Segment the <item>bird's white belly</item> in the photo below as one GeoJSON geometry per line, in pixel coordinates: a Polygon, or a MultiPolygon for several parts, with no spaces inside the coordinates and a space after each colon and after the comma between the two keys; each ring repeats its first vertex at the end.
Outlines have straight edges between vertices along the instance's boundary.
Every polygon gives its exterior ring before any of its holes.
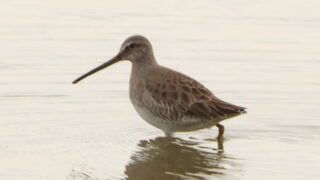
{"type": "Polygon", "coordinates": [[[199,119],[195,118],[185,117],[178,120],[176,119],[164,119],[160,117],[156,116],[145,107],[139,106],[135,104],[133,104],[137,112],[145,121],[154,126],[160,129],[166,133],[167,134],[172,134],[173,132],[192,131],[207,128],[209,128],[217,124],[220,121],[210,120],[203,122],[199,119]]]}
{"type": "Polygon", "coordinates": [[[166,120],[163,119],[159,117],[155,116],[146,108],[140,106],[134,105],[135,108],[137,112],[145,121],[154,126],[165,131],[169,128],[167,126],[166,120]]]}

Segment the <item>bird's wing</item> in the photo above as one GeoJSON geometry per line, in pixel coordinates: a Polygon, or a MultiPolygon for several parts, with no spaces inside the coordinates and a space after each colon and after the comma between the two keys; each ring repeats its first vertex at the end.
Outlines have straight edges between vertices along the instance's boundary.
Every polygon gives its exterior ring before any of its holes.
{"type": "Polygon", "coordinates": [[[204,120],[209,120],[213,118],[219,118],[223,119],[235,116],[243,112],[245,112],[245,108],[228,103],[221,100],[216,97],[206,88],[200,83],[185,75],[176,72],[173,76],[164,76],[156,78],[154,77],[146,78],[145,84],[146,96],[149,96],[148,104],[158,110],[157,114],[158,113],[162,116],[169,119],[175,114],[175,118],[183,117],[187,116],[200,118],[204,120]],[[159,109],[163,109],[160,113],[159,109]]]}

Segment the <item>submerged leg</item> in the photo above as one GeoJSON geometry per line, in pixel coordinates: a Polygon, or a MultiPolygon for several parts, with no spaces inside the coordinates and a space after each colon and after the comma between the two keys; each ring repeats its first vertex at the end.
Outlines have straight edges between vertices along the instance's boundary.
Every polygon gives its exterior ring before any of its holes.
{"type": "Polygon", "coordinates": [[[173,135],[173,133],[172,132],[168,132],[164,131],[166,137],[172,137],[173,135]]]}
{"type": "Polygon", "coordinates": [[[224,130],[224,126],[220,124],[215,125],[218,127],[219,131],[219,133],[217,137],[218,144],[218,148],[219,150],[223,150],[224,149],[223,146],[223,138],[224,130]]]}

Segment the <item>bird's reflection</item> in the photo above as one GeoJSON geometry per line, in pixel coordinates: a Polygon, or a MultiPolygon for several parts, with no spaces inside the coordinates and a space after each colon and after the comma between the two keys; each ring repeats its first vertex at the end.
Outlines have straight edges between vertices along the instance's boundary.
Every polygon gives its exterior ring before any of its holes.
{"type": "Polygon", "coordinates": [[[126,166],[125,173],[127,180],[145,180],[157,179],[161,180],[163,179],[168,180],[175,179],[173,180],[186,179],[204,179],[204,176],[217,175],[223,175],[223,170],[225,169],[222,165],[222,163],[226,157],[224,154],[207,148],[201,148],[201,143],[194,140],[185,140],[177,138],[169,138],[163,137],[154,139],[139,141],[138,146],[139,150],[134,153],[131,157],[131,161],[126,166]]]}

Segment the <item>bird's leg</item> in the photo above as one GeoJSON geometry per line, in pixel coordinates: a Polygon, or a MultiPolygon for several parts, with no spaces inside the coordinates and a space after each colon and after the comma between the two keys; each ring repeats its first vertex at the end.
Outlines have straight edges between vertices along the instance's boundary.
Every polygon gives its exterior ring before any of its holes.
{"type": "Polygon", "coordinates": [[[218,145],[218,150],[222,150],[222,152],[224,148],[223,147],[223,138],[224,130],[224,126],[220,124],[215,125],[218,127],[219,131],[219,133],[217,137],[218,145]]]}
{"type": "Polygon", "coordinates": [[[173,133],[171,132],[164,131],[166,137],[172,137],[173,135],[173,133]]]}

